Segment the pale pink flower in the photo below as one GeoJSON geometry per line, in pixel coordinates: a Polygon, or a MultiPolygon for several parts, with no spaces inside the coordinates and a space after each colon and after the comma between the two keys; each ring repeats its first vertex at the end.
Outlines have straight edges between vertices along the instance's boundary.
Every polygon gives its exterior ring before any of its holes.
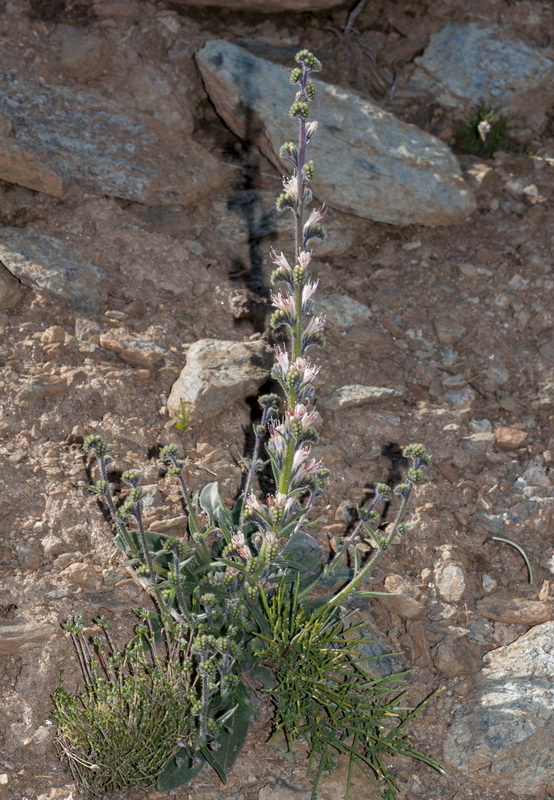
{"type": "Polygon", "coordinates": [[[313,209],[310,214],[304,226],[304,228],[310,227],[314,224],[319,223],[323,218],[327,212],[327,208],[324,204],[318,209],[313,209]]]}
{"type": "Polygon", "coordinates": [[[306,303],[313,295],[316,291],[318,286],[318,280],[312,282],[308,281],[302,289],[302,304],[306,303]]]}
{"type": "Polygon", "coordinates": [[[325,316],[312,316],[308,322],[303,332],[306,337],[313,335],[315,333],[319,333],[323,331],[325,326],[325,316]]]}
{"type": "Polygon", "coordinates": [[[286,420],[292,423],[300,423],[304,432],[319,422],[321,418],[317,410],[311,409],[305,404],[300,403],[291,409],[285,409],[286,420]]]}
{"type": "Polygon", "coordinates": [[[294,299],[289,295],[283,295],[280,291],[276,294],[271,294],[270,298],[273,306],[278,309],[287,312],[294,311],[294,299]]]}
{"type": "Polygon", "coordinates": [[[249,494],[246,498],[244,502],[246,507],[250,510],[259,514],[263,514],[265,510],[263,504],[259,500],[254,494],[249,494]]]}
{"type": "Polygon", "coordinates": [[[241,531],[237,531],[231,535],[231,541],[238,555],[246,561],[250,560],[252,557],[252,553],[245,539],[244,535],[241,531]]]}
{"type": "Polygon", "coordinates": [[[298,263],[302,268],[307,268],[310,263],[312,256],[312,251],[301,251],[298,256],[298,263]]]}
{"type": "Polygon", "coordinates": [[[311,138],[312,138],[316,131],[318,126],[318,122],[314,120],[308,123],[307,122],[306,129],[305,128],[306,134],[307,142],[309,142],[311,138]]]}
{"type": "Polygon", "coordinates": [[[286,258],[282,252],[279,255],[273,248],[270,252],[271,261],[277,265],[288,270],[292,270],[286,258]]]}
{"type": "Polygon", "coordinates": [[[290,365],[288,351],[280,346],[275,346],[274,351],[275,359],[277,364],[283,373],[287,373],[289,369],[290,365]]]}
{"type": "Polygon", "coordinates": [[[291,178],[283,178],[283,187],[284,193],[290,196],[295,199],[298,198],[298,190],[297,181],[294,176],[291,178]]]}
{"type": "Polygon", "coordinates": [[[307,358],[299,357],[294,362],[292,366],[297,375],[301,376],[301,381],[300,385],[304,386],[312,382],[319,372],[319,366],[312,364],[307,358]]]}

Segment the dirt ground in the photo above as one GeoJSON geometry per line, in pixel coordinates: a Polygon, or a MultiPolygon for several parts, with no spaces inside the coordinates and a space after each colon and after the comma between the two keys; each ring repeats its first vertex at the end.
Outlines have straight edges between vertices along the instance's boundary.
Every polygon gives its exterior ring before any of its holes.
{"type": "MultiPolygon", "coordinates": [[[[375,481],[386,481],[398,472],[400,447],[410,442],[423,442],[435,461],[413,504],[414,527],[401,544],[394,546],[375,574],[374,589],[382,589],[388,575],[403,577],[426,612],[411,620],[400,609],[375,601],[371,617],[413,668],[409,700],[416,704],[437,688],[443,689],[413,724],[414,743],[440,760],[445,731],[485,653],[515,639],[532,625],[487,619],[476,604],[491,591],[548,603],[554,568],[551,501],[554,458],[554,310],[552,306],[554,225],[548,210],[553,199],[554,128],[550,125],[527,145],[534,157],[500,153],[485,163],[492,170],[478,194],[478,210],[466,223],[448,228],[394,227],[330,212],[331,225],[353,232],[348,250],[335,254],[331,236],[315,266],[323,295],[345,294],[371,308],[370,321],[343,329],[330,322],[325,350],[313,356],[320,362],[319,398],[348,383],[398,389],[402,396],[361,407],[325,412],[318,451],[331,472],[326,499],[319,508],[321,540],[340,535],[375,481]],[[460,567],[464,585],[458,598],[449,600],[436,588],[437,565],[446,555],[460,567]],[[516,549],[487,537],[505,536],[524,547],[535,572],[533,584],[516,549]]],[[[64,240],[77,254],[109,270],[106,302],[97,315],[77,312],[28,289],[17,306],[0,315],[2,365],[0,575],[0,618],[28,626],[14,645],[1,645],[0,796],[15,800],[68,800],[78,793],[58,761],[53,744],[50,697],[63,668],[68,686],[77,688],[80,675],[69,643],[58,625],[67,617],[107,615],[123,643],[133,624],[132,608],[147,602],[122,569],[107,523],[80,484],[87,477],[80,444],[87,433],[99,433],[111,444],[118,468],[145,464],[146,481],[166,517],[181,513],[173,485],[159,474],[157,445],[180,439],[164,403],[184,363],[187,345],[201,338],[239,339],[267,335],[268,248],[286,249],[287,237],[273,233],[249,239],[247,214],[261,214],[257,194],[279,190],[280,175],[256,152],[247,152],[217,117],[197,82],[193,138],[220,159],[227,178],[220,196],[211,196],[193,208],[166,212],[110,198],[71,192],[63,201],[0,181],[0,224],[41,229],[64,240]],[[121,326],[165,348],[164,360],[148,367],[130,364],[98,344],[100,335],[121,326]]],[[[325,79],[363,92],[391,111],[452,143],[453,118],[430,99],[401,91],[429,35],[447,22],[488,21],[537,46],[552,17],[550,3],[460,0],[369,2],[355,21],[356,32],[343,32],[349,8],[305,14],[260,15],[141,2],[131,18],[96,14],[98,3],[45,0],[11,3],[14,13],[0,0],[1,68],[56,83],[56,34],[62,26],[97,31],[117,39],[109,69],[121,70],[131,50],[150,63],[170,65],[164,19],[180,20],[182,47],[216,37],[261,40],[268,44],[310,47],[325,62],[325,79]],[[399,90],[389,96],[395,68],[399,90]]],[[[267,744],[268,712],[264,706],[227,786],[205,771],[189,788],[148,797],[208,800],[306,797],[305,762],[286,753],[282,744],[267,744]]],[[[195,421],[183,444],[190,457],[193,486],[218,479],[230,499],[240,484],[239,459],[249,444],[253,398],[207,422],[195,421]]],[[[394,762],[406,800],[515,800],[515,794],[475,784],[451,771],[444,777],[412,761],[394,762]]],[[[320,797],[339,798],[340,770],[320,797]]],[[[113,75],[82,80],[102,92],[113,75]]],[[[466,155],[459,158],[466,169],[474,162],[466,155]]]]}

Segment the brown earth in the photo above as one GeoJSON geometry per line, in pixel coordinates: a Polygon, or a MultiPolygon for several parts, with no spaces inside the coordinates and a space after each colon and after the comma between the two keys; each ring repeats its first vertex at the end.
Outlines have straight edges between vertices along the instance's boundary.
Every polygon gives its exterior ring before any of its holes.
{"type": "MultiPolygon", "coordinates": [[[[370,322],[343,329],[330,325],[317,392],[322,398],[341,385],[358,384],[399,389],[401,398],[325,413],[319,450],[331,472],[326,501],[320,508],[321,536],[339,535],[374,481],[386,481],[397,471],[400,446],[421,440],[435,459],[412,509],[417,524],[401,544],[393,547],[374,578],[375,590],[405,578],[424,607],[423,616],[411,620],[405,607],[375,602],[371,615],[413,667],[409,701],[417,703],[438,687],[443,689],[412,725],[415,744],[439,759],[446,729],[485,653],[514,639],[545,616],[553,575],[552,508],[554,353],[552,178],[553,129],[528,145],[537,158],[498,153],[478,194],[478,211],[467,223],[445,229],[397,228],[337,214],[336,219],[356,232],[348,252],[334,256],[332,239],[315,266],[323,294],[346,294],[371,308],[370,322]],[[540,601],[542,617],[489,618],[477,604],[489,591],[540,601]],[[533,585],[520,556],[511,546],[486,539],[491,535],[508,537],[524,547],[535,570],[533,585]],[[441,577],[441,559],[459,566],[460,592],[441,577]]],[[[58,624],[69,616],[107,614],[123,642],[133,626],[132,610],[146,601],[121,568],[108,525],[80,483],[87,478],[80,444],[86,433],[97,432],[111,443],[119,467],[146,464],[146,484],[155,484],[167,517],[180,513],[173,487],[158,474],[156,445],[180,438],[166,411],[167,394],[182,368],[187,345],[201,338],[239,339],[265,335],[268,305],[256,279],[261,262],[267,285],[269,247],[287,248],[286,237],[248,238],[249,215],[257,215],[256,192],[279,189],[280,176],[259,154],[247,151],[214,114],[199,82],[193,86],[194,139],[213,153],[226,177],[221,191],[191,208],[165,212],[124,201],[73,192],[64,201],[12,184],[0,183],[0,222],[5,226],[36,227],[63,240],[78,255],[109,271],[104,304],[98,314],[79,313],[29,289],[0,316],[2,366],[0,576],[2,722],[0,726],[0,796],[15,800],[66,800],[77,795],[54,752],[50,697],[62,668],[69,686],[77,689],[80,675],[69,644],[58,624]],[[167,351],[161,360],[131,365],[99,341],[112,329],[122,327],[167,351]]],[[[60,80],[103,89],[137,52],[149,63],[181,66],[177,53],[213,37],[250,38],[313,49],[325,62],[325,78],[367,93],[396,113],[452,143],[452,121],[428,98],[402,98],[401,87],[429,34],[447,22],[494,21],[519,37],[537,43],[551,18],[551,4],[538,2],[370,2],[355,21],[357,32],[342,32],[348,9],[275,17],[147,3],[0,1],[18,11],[0,17],[2,68],[59,83],[59,26],[117,36],[119,45],[110,55],[108,76],[90,64],[60,80]],[[390,100],[394,63],[399,70],[399,92],[390,100]]],[[[208,772],[177,792],[147,794],[153,798],[286,798],[309,787],[301,757],[291,759],[280,745],[266,744],[267,711],[264,707],[226,787],[208,772]]],[[[194,486],[218,478],[228,498],[236,492],[254,403],[230,407],[214,422],[195,422],[186,440],[194,486]]],[[[515,794],[477,786],[453,773],[443,777],[414,762],[396,761],[394,767],[409,800],[515,800],[515,794]]],[[[341,771],[320,795],[331,800],[340,796],[341,771]]]]}

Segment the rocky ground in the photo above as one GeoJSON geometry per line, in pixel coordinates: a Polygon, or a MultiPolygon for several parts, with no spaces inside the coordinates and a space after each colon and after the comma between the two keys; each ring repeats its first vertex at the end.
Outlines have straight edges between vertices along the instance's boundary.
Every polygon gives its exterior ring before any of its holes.
{"type": "MultiPolygon", "coordinates": [[[[268,338],[268,249],[287,247],[286,220],[275,220],[272,207],[282,179],[270,146],[272,131],[261,107],[253,110],[263,135],[240,136],[240,123],[206,89],[216,84],[193,58],[208,39],[240,44],[251,54],[285,65],[300,46],[310,47],[325,63],[323,79],[436,137],[421,180],[426,185],[438,153],[453,190],[434,210],[405,177],[408,205],[392,189],[382,192],[378,212],[356,216],[356,191],[333,206],[332,176],[315,188],[319,200],[329,202],[329,241],[316,250],[321,305],[329,319],[317,393],[324,420],[318,452],[331,472],[326,500],[319,508],[321,542],[340,536],[374,483],[398,476],[401,446],[422,441],[435,460],[412,508],[416,525],[380,566],[373,585],[401,595],[374,602],[368,616],[413,669],[409,700],[415,704],[437,688],[443,689],[412,725],[415,744],[448,765],[446,777],[406,760],[395,764],[406,800],[508,800],[551,797],[554,750],[547,731],[554,705],[549,680],[554,623],[552,514],[554,354],[552,178],[554,144],[549,91],[540,83],[553,67],[548,2],[368,1],[345,31],[349,7],[266,13],[130,0],[0,0],[0,290],[1,362],[0,684],[4,701],[0,734],[0,794],[12,800],[70,800],[78,795],[54,753],[50,698],[63,668],[68,686],[77,689],[80,673],[59,623],[73,615],[108,616],[123,643],[133,627],[132,609],[146,601],[122,568],[107,523],[80,483],[88,478],[80,445],[88,433],[100,433],[112,446],[118,468],[145,464],[152,529],[169,530],[181,513],[174,487],[159,473],[158,444],[181,440],[168,402],[192,344],[204,339],[244,342],[261,353],[268,338]],[[419,60],[446,25],[498,26],[498,41],[540,67],[512,80],[511,113],[523,114],[519,140],[526,153],[497,152],[490,158],[456,153],[467,187],[444,145],[454,146],[455,123],[481,98],[441,87],[419,60]],[[533,583],[519,551],[490,537],[504,537],[523,547],[533,568],[533,583]]],[[[240,459],[248,447],[256,387],[264,384],[268,367],[260,367],[253,382],[230,379],[220,404],[198,403],[185,442],[194,486],[217,479],[230,500],[240,484],[240,459]]],[[[252,800],[306,800],[310,795],[302,753],[288,754],[281,742],[266,743],[268,712],[263,706],[244,753],[225,787],[206,771],[180,791],[147,797],[252,800]]],[[[341,765],[322,787],[320,800],[337,800],[345,774],[341,765]]],[[[336,155],[336,183],[350,179],[341,172],[352,130],[336,155]]],[[[486,41],[476,80],[495,59],[486,41]]],[[[506,90],[499,76],[491,78],[499,97],[506,90]]],[[[516,67],[507,59],[501,75],[516,67]]]]}

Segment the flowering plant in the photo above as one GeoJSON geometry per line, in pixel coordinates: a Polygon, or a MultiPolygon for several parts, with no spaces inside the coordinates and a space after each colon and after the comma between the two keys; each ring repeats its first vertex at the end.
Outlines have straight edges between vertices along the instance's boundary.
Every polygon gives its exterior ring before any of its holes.
{"type": "MultiPolygon", "coordinates": [[[[328,560],[320,543],[304,530],[315,501],[321,496],[328,471],[312,452],[320,416],[314,404],[317,367],[308,352],[324,343],[324,318],[317,314],[312,299],[319,283],[310,276],[311,240],[324,238],[325,205],[308,213],[315,167],[306,152],[317,131],[317,122],[308,120],[316,89],[309,76],[322,68],[320,62],[308,50],[300,50],[290,77],[298,92],[288,114],[298,122],[298,141],[284,143],[279,155],[292,164],[292,176],[284,179],[276,208],[293,212],[295,245],[290,258],[272,250],[272,327],[285,332],[285,342],[276,346],[272,376],[282,390],[282,400],[275,393],[258,398],[262,411],[244,487],[232,510],[225,506],[215,482],[194,493],[187,483],[186,459],[181,458],[176,444],[161,448],[160,457],[170,476],[179,483],[187,518],[185,537],[171,537],[144,529],[140,470],[129,470],[121,476],[127,487],[120,501],[113,495],[107,471],[112,458],[106,445],[97,435],[86,438],[84,450],[95,458],[100,479],[89,487],[106,506],[114,522],[116,545],[129,557],[126,566],[153,599],[156,611],[143,611],[132,647],[142,646],[160,670],[159,641],[164,641],[173,675],[177,658],[186,681],[189,725],[170,745],[168,760],[155,779],[159,789],[173,788],[189,781],[205,761],[224,779],[244,741],[251,713],[255,713],[241,676],[248,670],[261,679],[274,699],[276,728],[283,728],[289,739],[300,735],[308,741],[311,756],[320,757],[317,778],[332,765],[330,751],[342,752],[373,774],[390,799],[396,784],[383,765],[380,753],[403,752],[432,762],[409,748],[402,730],[406,719],[391,729],[383,721],[401,717],[393,701],[381,697],[392,690],[387,680],[368,680],[357,665],[355,646],[347,637],[341,609],[359,592],[360,583],[367,578],[394,538],[405,530],[404,517],[413,486],[421,480],[421,468],[430,462],[422,445],[408,445],[403,454],[413,462],[400,486],[377,485],[373,502],[360,512],[359,523],[328,560]],[[296,677],[297,663],[290,654],[300,652],[306,675],[326,675],[326,692],[301,691],[296,677]],[[271,470],[275,492],[260,499],[255,489],[256,474],[267,465],[271,470]],[[382,533],[380,512],[396,493],[398,506],[395,521],[382,533]],[[364,535],[374,549],[366,563],[362,563],[356,541],[364,535]],[[368,722],[353,728],[352,720],[364,718],[368,722]],[[288,715],[291,700],[296,714],[288,715]]],[[[71,729],[63,707],[68,695],[58,695],[57,712],[65,754],[70,753],[71,729]]],[[[78,651],[88,684],[97,687],[93,670],[80,639],[78,651]]],[[[86,751],[80,757],[81,767],[95,758],[86,751]]],[[[186,428],[186,412],[178,424],[186,428]]]]}

